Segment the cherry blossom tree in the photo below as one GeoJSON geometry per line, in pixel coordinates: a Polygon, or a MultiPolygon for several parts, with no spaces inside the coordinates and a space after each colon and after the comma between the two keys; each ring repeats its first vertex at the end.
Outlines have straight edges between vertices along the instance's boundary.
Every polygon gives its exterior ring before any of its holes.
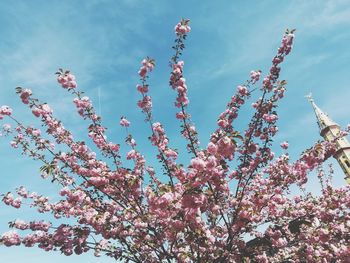
{"type": "MultiPolygon", "coordinates": [[[[162,169],[158,171],[148,164],[130,131],[131,122],[122,116],[120,123],[127,135],[124,141],[130,150],[126,153],[120,153],[120,144],[109,141],[106,135],[106,130],[90,99],[78,87],[76,78],[70,71],[61,69],[56,73],[59,85],[71,95],[78,114],[89,123],[88,135],[98,152],[94,152],[87,142],[76,140],[73,135],[54,114],[50,106],[36,98],[31,90],[19,87],[15,90],[22,101],[43,124],[42,130],[25,124],[16,118],[11,108],[7,106],[0,107],[0,119],[9,119],[10,124],[4,123],[1,134],[12,138],[10,145],[25,155],[41,163],[40,175],[60,185],[60,200],[52,203],[48,197],[29,191],[22,185],[13,193],[2,194],[3,203],[18,209],[29,204],[39,212],[53,215],[61,224],[39,220],[29,222],[19,219],[9,223],[11,230],[1,236],[0,241],[4,246],[15,246],[38,247],[46,251],[60,250],[64,255],[81,254],[92,250],[96,256],[109,256],[120,262],[329,262],[348,262],[350,254],[349,242],[350,234],[350,190],[348,186],[334,188],[331,183],[332,171],[327,172],[322,169],[323,162],[335,153],[335,142],[321,141],[303,152],[297,160],[292,162],[287,152],[288,142],[281,143],[284,153],[277,157],[272,150],[273,139],[277,132],[277,105],[284,96],[287,82],[279,79],[280,66],[292,49],[295,30],[286,30],[266,77],[260,70],[251,71],[248,80],[239,85],[222,113],[218,116],[216,129],[211,133],[209,142],[201,146],[195,126],[188,111],[189,101],[182,57],[187,36],[190,32],[189,20],[182,19],[175,27],[174,55],[170,59],[171,70],[168,84],[175,93],[174,105],[178,110],[175,117],[181,127],[181,133],[191,157],[188,164],[178,163],[179,152],[173,148],[163,125],[155,119],[152,108],[151,88],[147,81],[155,67],[155,61],[148,57],[142,60],[138,74],[141,79],[136,88],[140,98],[136,105],[142,112],[149,127],[149,142],[155,147],[162,169]],[[247,105],[254,92],[262,95],[252,103],[253,115],[246,129],[241,131],[235,128],[240,109],[247,105]],[[321,194],[317,196],[305,192],[304,188],[309,172],[316,170],[320,181],[321,194]],[[300,194],[292,194],[291,187],[301,188],[300,194]]],[[[341,133],[338,138],[347,135],[348,129],[341,133]]]]}

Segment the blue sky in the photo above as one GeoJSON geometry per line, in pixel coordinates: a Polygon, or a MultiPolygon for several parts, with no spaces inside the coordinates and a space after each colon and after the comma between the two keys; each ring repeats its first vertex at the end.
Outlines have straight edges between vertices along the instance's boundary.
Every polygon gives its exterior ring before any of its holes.
{"type": "MultiPolygon", "coordinates": [[[[184,141],[179,135],[179,127],[173,117],[175,112],[173,105],[175,94],[168,86],[169,71],[168,61],[172,53],[171,46],[174,38],[173,27],[181,17],[190,18],[192,28],[184,55],[185,65],[185,74],[189,88],[190,110],[199,132],[202,145],[206,145],[210,133],[214,128],[216,119],[237,86],[245,81],[251,69],[261,69],[265,75],[285,28],[297,28],[294,50],[283,65],[281,77],[288,81],[286,97],[279,108],[280,120],[280,132],[276,138],[276,152],[280,154],[279,143],[287,139],[290,144],[290,153],[293,158],[320,138],[317,125],[311,107],[303,96],[312,91],[317,104],[343,127],[350,122],[350,109],[348,105],[350,94],[348,77],[350,70],[350,30],[350,5],[348,1],[163,1],[110,0],[34,1],[3,1],[0,7],[0,105],[11,105],[15,110],[14,115],[28,124],[38,124],[26,107],[21,104],[14,92],[16,85],[31,88],[36,96],[49,103],[67,128],[72,129],[77,139],[85,139],[86,123],[80,120],[72,106],[72,97],[57,85],[53,73],[60,67],[72,70],[76,74],[79,85],[97,105],[99,89],[101,93],[101,111],[110,139],[122,143],[125,134],[118,124],[120,116],[125,115],[132,123],[131,130],[150,162],[154,162],[153,155],[154,151],[147,140],[149,132],[138,109],[134,106],[139,97],[135,89],[138,79],[137,72],[141,59],[147,55],[156,59],[157,66],[150,80],[154,106],[155,118],[163,123],[173,146],[180,149],[184,149],[184,141]]],[[[41,179],[38,172],[39,164],[18,155],[18,151],[11,149],[6,138],[1,138],[0,143],[0,192],[6,192],[24,184],[29,190],[53,196],[58,187],[41,179]]],[[[75,262],[77,257],[64,257],[58,253],[46,253],[38,249],[0,247],[1,262],[34,262],[38,263],[75,262]]],[[[0,216],[0,232],[7,231],[7,222],[16,218],[29,219],[38,218],[31,209],[15,210],[1,205],[0,216]]],[[[336,173],[335,184],[340,186],[345,183],[339,167],[335,162],[336,173]]],[[[316,178],[311,174],[308,189],[314,192],[319,192],[316,178]]],[[[237,125],[242,128],[252,114],[245,110],[237,125]]],[[[91,254],[79,258],[88,263],[97,261],[91,254]]],[[[98,259],[99,262],[113,262],[107,259],[98,259]]]]}

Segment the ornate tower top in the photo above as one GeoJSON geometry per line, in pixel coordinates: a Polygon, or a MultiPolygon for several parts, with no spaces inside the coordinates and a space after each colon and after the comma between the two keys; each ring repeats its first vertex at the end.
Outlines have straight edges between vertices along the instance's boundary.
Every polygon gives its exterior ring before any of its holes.
{"type": "Polygon", "coordinates": [[[318,125],[320,129],[321,134],[321,136],[324,130],[324,129],[333,126],[338,126],[339,128],[339,124],[338,124],[331,119],[330,118],[327,114],[322,111],[315,103],[312,97],[312,95],[311,93],[305,97],[309,100],[313,107],[317,120],[318,125]]]}
{"type": "Polygon", "coordinates": [[[333,157],[337,160],[343,171],[345,175],[345,178],[348,184],[350,184],[350,144],[346,137],[337,138],[341,131],[339,124],[330,119],[328,115],[321,110],[315,103],[310,92],[310,94],[306,96],[312,105],[317,119],[318,125],[320,129],[320,134],[325,140],[330,141],[335,141],[336,145],[336,151],[333,157]]]}

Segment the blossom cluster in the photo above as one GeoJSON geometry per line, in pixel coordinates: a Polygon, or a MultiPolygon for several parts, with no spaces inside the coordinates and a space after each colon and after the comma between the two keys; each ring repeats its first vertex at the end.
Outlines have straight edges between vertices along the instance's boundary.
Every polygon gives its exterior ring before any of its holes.
{"type": "Polygon", "coordinates": [[[57,80],[62,86],[63,88],[68,89],[73,89],[77,87],[77,85],[76,81],[75,76],[68,71],[66,71],[64,72],[61,68],[56,74],[58,75],[57,80]]]}
{"type": "Polygon", "coordinates": [[[10,116],[12,113],[12,109],[8,106],[1,106],[0,109],[0,120],[3,119],[4,116],[10,116]]]}
{"type": "Polygon", "coordinates": [[[191,22],[187,19],[182,19],[177,25],[176,23],[175,29],[175,33],[178,35],[183,35],[187,34],[191,31],[191,27],[189,26],[189,22],[191,22]]]}

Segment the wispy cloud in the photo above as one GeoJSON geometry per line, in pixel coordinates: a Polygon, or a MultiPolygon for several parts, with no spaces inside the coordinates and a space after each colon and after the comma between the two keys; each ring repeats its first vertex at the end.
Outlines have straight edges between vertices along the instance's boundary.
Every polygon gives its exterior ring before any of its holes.
{"type": "MultiPolygon", "coordinates": [[[[221,77],[226,74],[231,74],[239,69],[248,65],[256,65],[262,61],[270,58],[272,48],[276,47],[277,42],[283,32],[287,28],[297,28],[297,42],[302,41],[301,45],[315,35],[323,35],[327,34],[327,37],[336,38],[338,34],[328,34],[328,32],[337,28],[338,26],[345,27],[350,24],[350,6],[347,1],[293,1],[280,3],[273,7],[277,3],[274,1],[267,1],[257,4],[259,8],[253,8],[243,15],[237,17],[247,23],[244,29],[244,37],[238,37],[234,31],[230,34],[231,29],[237,29],[237,19],[227,19],[225,25],[218,25],[208,21],[206,27],[218,31],[217,36],[221,41],[225,41],[230,44],[225,46],[226,50],[226,56],[217,59],[222,60],[222,64],[214,69],[209,66],[208,71],[213,78],[221,77]],[[258,15],[262,13],[265,15],[258,15]]],[[[327,53],[316,58],[319,63],[321,59],[326,59],[327,53]]],[[[238,8],[232,14],[233,18],[236,17],[238,8]]],[[[240,27],[242,23],[238,22],[240,27]]]]}

